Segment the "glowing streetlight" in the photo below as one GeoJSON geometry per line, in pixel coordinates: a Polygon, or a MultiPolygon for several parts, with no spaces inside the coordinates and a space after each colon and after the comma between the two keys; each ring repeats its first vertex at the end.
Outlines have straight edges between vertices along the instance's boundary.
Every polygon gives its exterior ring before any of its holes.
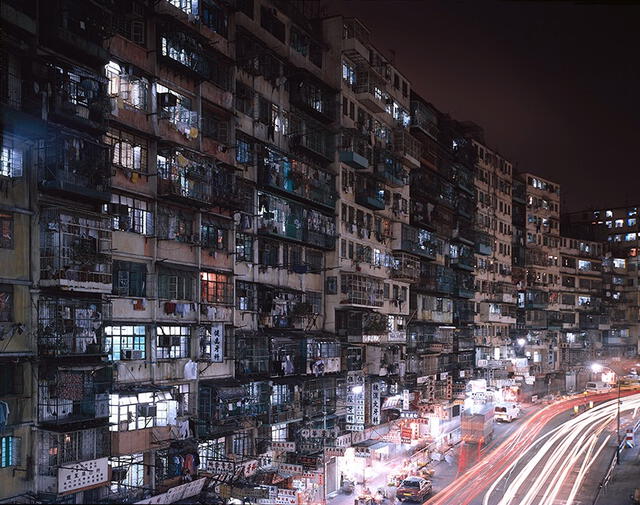
{"type": "Polygon", "coordinates": [[[364,390],[362,385],[356,385],[351,388],[351,392],[354,394],[361,394],[363,391],[364,390]]]}
{"type": "Polygon", "coordinates": [[[524,347],[525,343],[526,345],[526,340],[523,338],[519,338],[517,341],[517,342],[520,347],[524,347]]]}
{"type": "Polygon", "coordinates": [[[597,373],[601,372],[603,368],[599,363],[593,363],[591,366],[591,368],[592,372],[597,373]]]}

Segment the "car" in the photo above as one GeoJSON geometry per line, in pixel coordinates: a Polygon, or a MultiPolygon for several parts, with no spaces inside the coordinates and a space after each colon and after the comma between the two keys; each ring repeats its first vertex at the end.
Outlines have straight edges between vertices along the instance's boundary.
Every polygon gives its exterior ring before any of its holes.
{"type": "Polygon", "coordinates": [[[403,480],[396,492],[396,497],[401,501],[410,501],[423,502],[432,490],[432,485],[431,481],[416,476],[412,476],[403,480]]]}

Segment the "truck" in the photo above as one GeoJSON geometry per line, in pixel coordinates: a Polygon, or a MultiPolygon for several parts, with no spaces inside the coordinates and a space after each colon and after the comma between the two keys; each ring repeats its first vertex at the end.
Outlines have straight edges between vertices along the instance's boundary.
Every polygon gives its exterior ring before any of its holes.
{"type": "Polygon", "coordinates": [[[495,420],[498,421],[512,422],[515,419],[519,417],[520,413],[520,408],[518,404],[513,402],[502,402],[497,404],[496,404],[494,409],[495,415],[495,420]]]}
{"type": "Polygon", "coordinates": [[[493,404],[483,406],[477,410],[465,410],[462,415],[461,424],[461,435],[463,440],[468,443],[482,445],[486,444],[492,439],[494,427],[494,408],[493,404]]]}
{"type": "Polygon", "coordinates": [[[586,383],[586,392],[590,392],[601,393],[607,392],[611,390],[611,386],[606,383],[598,381],[592,381],[586,383]]]}

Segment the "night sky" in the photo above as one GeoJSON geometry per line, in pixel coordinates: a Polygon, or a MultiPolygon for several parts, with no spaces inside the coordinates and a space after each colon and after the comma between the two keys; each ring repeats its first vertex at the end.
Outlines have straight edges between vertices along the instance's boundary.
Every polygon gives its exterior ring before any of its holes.
{"type": "Polygon", "coordinates": [[[519,170],[536,172],[562,184],[563,211],[592,207],[640,203],[640,47],[640,6],[613,2],[581,2],[462,0],[333,0],[326,2],[328,15],[339,13],[360,18],[372,31],[374,44],[389,58],[394,50],[397,68],[411,80],[414,90],[441,110],[460,120],[472,120],[484,128],[486,142],[513,162],[519,170]]]}

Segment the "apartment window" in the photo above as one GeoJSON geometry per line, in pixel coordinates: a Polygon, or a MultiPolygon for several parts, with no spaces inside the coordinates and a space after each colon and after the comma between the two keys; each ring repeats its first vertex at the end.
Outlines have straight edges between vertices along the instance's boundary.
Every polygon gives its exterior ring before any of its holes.
{"type": "Polygon", "coordinates": [[[3,468],[20,465],[20,458],[21,438],[13,436],[4,436],[0,438],[0,468],[3,468]]]}
{"type": "Polygon", "coordinates": [[[125,66],[111,60],[105,67],[105,71],[108,81],[108,92],[110,96],[116,98],[117,108],[122,108],[121,104],[125,104],[135,109],[146,111],[148,104],[149,82],[146,78],[135,75],[125,66]]]}
{"type": "Polygon", "coordinates": [[[356,67],[345,61],[342,61],[342,77],[345,82],[351,87],[355,86],[356,82],[356,73],[355,68],[356,67]]]}
{"type": "Polygon", "coordinates": [[[128,326],[106,326],[104,330],[105,332],[105,342],[110,361],[118,361],[124,359],[145,359],[146,353],[146,327],[143,325],[132,325],[128,326]]]}
{"type": "Polygon", "coordinates": [[[281,42],[285,42],[285,25],[273,14],[269,8],[261,6],[261,26],[275,37],[281,42]]]}
{"type": "Polygon", "coordinates": [[[191,99],[157,83],[158,106],[161,119],[166,119],[177,127],[180,132],[190,137],[191,135],[191,128],[198,128],[199,124],[199,120],[197,111],[192,109],[193,107],[191,99]]]}
{"type": "Polygon", "coordinates": [[[174,240],[181,242],[189,243],[194,241],[193,228],[193,216],[184,212],[166,208],[160,208],[158,214],[158,238],[166,240],[174,240]]]}
{"type": "Polygon", "coordinates": [[[624,220],[622,219],[619,219],[615,220],[615,227],[618,228],[623,227],[624,225],[624,220]]]}
{"type": "Polygon", "coordinates": [[[203,216],[202,218],[201,231],[201,245],[205,248],[222,251],[227,251],[228,243],[228,225],[211,217],[203,216]]]}
{"type": "Polygon", "coordinates": [[[135,198],[116,194],[112,194],[111,200],[112,204],[105,204],[103,211],[114,216],[112,219],[112,225],[114,230],[124,231],[146,235],[152,235],[154,231],[153,214],[149,209],[151,205],[149,202],[135,198]]]}
{"type": "Polygon", "coordinates": [[[158,296],[160,299],[181,300],[194,300],[194,287],[195,273],[189,271],[169,270],[161,270],[158,274],[158,296]]]}
{"type": "Polygon", "coordinates": [[[253,117],[254,111],[254,92],[251,88],[240,81],[236,81],[235,108],[240,112],[248,116],[253,117]]]}
{"type": "Polygon", "coordinates": [[[202,12],[201,19],[203,24],[215,32],[226,38],[228,34],[228,20],[224,10],[217,4],[218,2],[212,0],[202,3],[202,12]]]}
{"type": "Polygon", "coordinates": [[[123,261],[113,261],[113,293],[121,296],[144,297],[146,293],[146,265],[143,263],[139,263],[123,261]]]}
{"type": "Polygon", "coordinates": [[[252,454],[252,438],[249,433],[245,432],[241,432],[233,435],[233,454],[242,456],[246,455],[248,456],[252,454]]]}
{"type": "Polygon", "coordinates": [[[299,53],[305,56],[309,55],[310,42],[309,37],[298,30],[294,28],[291,28],[290,35],[290,43],[291,47],[299,53]]]}
{"type": "Polygon", "coordinates": [[[222,273],[208,272],[200,272],[201,286],[201,293],[202,301],[206,303],[217,304],[233,304],[233,286],[230,275],[222,273]]]}
{"type": "Polygon", "coordinates": [[[305,301],[311,305],[311,310],[313,314],[322,314],[322,293],[316,292],[307,291],[305,294],[305,301]]]}
{"type": "Polygon", "coordinates": [[[189,326],[157,326],[156,359],[173,359],[186,358],[190,356],[190,348],[191,332],[189,326]]]}
{"type": "Polygon", "coordinates": [[[121,168],[144,173],[147,173],[148,143],[146,139],[137,135],[132,134],[111,127],[105,138],[105,142],[112,147],[112,163],[116,166],[121,168]]]}
{"type": "Polygon", "coordinates": [[[122,36],[129,40],[141,45],[145,45],[146,35],[146,25],[144,17],[144,6],[134,0],[131,1],[131,5],[135,11],[138,11],[135,19],[131,19],[128,15],[124,13],[114,12],[113,21],[115,31],[122,36]]]}
{"type": "Polygon", "coordinates": [[[24,376],[22,365],[14,362],[4,362],[0,368],[0,397],[19,395],[23,394],[24,390],[24,384],[23,380],[24,376]]]}
{"type": "Polygon", "coordinates": [[[241,281],[236,281],[236,306],[238,310],[249,311],[257,311],[257,285],[253,283],[241,281]]]}
{"type": "Polygon", "coordinates": [[[635,226],[637,222],[637,219],[635,218],[628,218],[627,221],[627,226],[632,227],[630,226],[635,226]]]}
{"type": "Polygon", "coordinates": [[[278,266],[279,262],[279,246],[278,242],[260,238],[258,241],[258,248],[259,264],[261,265],[274,267],[278,266]]]}
{"type": "MultiPolygon", "coordinates": [[[[271,441],[288,441],[288,426],[285,422],[284,424],[278,424],[272,425],[271,430],[271,441]]],[[[274,388],[275,390],[275,385],[274,388]]]]}
{"type": "Polygon", "coordinates": [[[23,154],[22,150],[15,147],[12,141],[8,139],[4,139],[3,141],[0,159],[0,176],[12,178],[22,177],[23,168],[23,154]]]}
{"type": "Polygon", "coordinates": [[[406,81],[403,81],[402,84],[402,93],[403,97],[407,97],[408,95],[408,85],[406,81]]]}
{"type": "Polygon", "coordinates": [[[284,242],[283,247],[283,267],[291,269],[295,272],[300,273],[306,273],[302,260],[302,247],[294,245],[290,245],[284,242]]]}
{"type": "Polygon", "coordinates": [[[221,143],[226,144],[229,142],[229,123],[226,121],[217,117],[212,113],[205,110],[202,115],[202,135],[221,143]]]}
{"type": "Polygon", "coordinates": [[[253,145],[250,141],[237,135],[236,142],[236,159],[237,163],[246,165],[252,163],[253,159],[253,151],[254,153],[253,145]]]}
{"type": "Polygon", "coordinates": [[[0,212],[0,249],[13,249],[13,237],[14,233],[13,220],[13,214],[9,213],[4,213],[0,212]]]}
{"type": "Polygon", "coordinates": [[[253,263],[253,244],[254,238],[252,235],[241,233],[236,233],[236,261],[243,261],[253,263]]]}
{"type": "Polygon", "coordinates": [[[322,252],[313,250],[307,249],[305,255],[306,264],[307,264],[310,271],[316,273],[320,273],[323,267],[323,256],[322,252]]]}
{"type": "Polygon", "coordinates": [[[5,284],[0,284],[0,322],[11,322],[13,319],[13,286],[5,284]]]}

